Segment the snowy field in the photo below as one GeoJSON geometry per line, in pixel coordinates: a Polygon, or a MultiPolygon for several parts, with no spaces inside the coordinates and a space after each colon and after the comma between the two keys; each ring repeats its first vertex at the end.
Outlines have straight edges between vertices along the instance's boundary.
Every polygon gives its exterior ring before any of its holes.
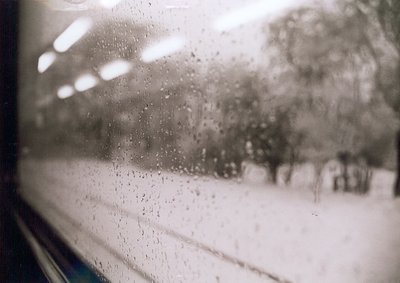
{"type": "Polygon", "coordinates": [[[130,166],[90,160],[70,160],[45,161],[25,160],[20,163],[21,184],[20,193],[64,238],[75,250],[105,274],[113,282],[340,282],[400,283],[400,201],[390,198],[393,176],[390,172],[378,171],[374,173],[372,190],[368,196],[359,196],[348,194],[334,194],[328,190],[322,190],[321,202],[315,205],[311,191],[307,187],[307,174],[299,170],[293,177],[299,185],[288,188],[244,181],[238,182],[160,172],[149,172],[130,166]]]}

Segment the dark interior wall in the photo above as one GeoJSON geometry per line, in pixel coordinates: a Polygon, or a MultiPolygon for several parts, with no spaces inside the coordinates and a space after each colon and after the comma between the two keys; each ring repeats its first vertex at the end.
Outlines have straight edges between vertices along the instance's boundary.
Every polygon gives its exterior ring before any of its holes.
{"type": "Polygon", "coordinates": [[[18,19],[17,12],[18,6],[16,1],[2,1],[0,3],[0,83],[0,154],[1,190],[12,189],[15,182],[15,176],[17,161],[17,107],[17,24],[18,19]]]}
{"type": "Polygon", "coordinates": [[[14,193],[17,185],[16,171],[17,165],[17,81],[17,41],[18,7],[17,0],[0,0],[0,282],[46,282],[44,277],[37,264],[30,249],[18,229],[12,214],[12,204],[11,197],[14,193]]]}
{"type": "Polygon", "coordinates": [[[10,215],[8,204],[10,193],[15,190],[16,156],[16,148],[17,134],[16,129],[17,123],[16,119],[17,69],[16,53],[17,47],[17,5],[16,1],[0,1],[0,263],[0,282],[7,282],[18,281],[16,278],[12,279],[12,273],[16,273],[13,269],[13,265],[18,264],[16,258],[17,248],[21,246],[22,241],[16,232],[17,230],[10,215]]]}

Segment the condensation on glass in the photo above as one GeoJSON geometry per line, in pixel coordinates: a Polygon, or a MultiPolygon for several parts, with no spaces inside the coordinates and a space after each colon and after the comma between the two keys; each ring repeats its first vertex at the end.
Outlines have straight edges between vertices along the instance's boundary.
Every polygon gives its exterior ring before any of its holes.
{"type": "Polygon", "coordinates": [[[329,1],[162,0],[156,1],[81,0],[77,1],[50,0],[36,1],[21,1],[19,69],[20,195],[49,223],[74,251],[114,282],[398,282],[400,278],[400,202],[393,197],[396,162],[395,136],[398,129],[400,50],[393,9],[400,9],[390,1],[333,0],[329,1]]]}

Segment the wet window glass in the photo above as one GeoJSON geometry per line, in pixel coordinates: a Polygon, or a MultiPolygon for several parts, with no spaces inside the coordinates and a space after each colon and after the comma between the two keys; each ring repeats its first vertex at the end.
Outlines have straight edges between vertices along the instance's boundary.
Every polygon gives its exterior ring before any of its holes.
{"type": "Polygon", "coordinates": [[[400,100],[400,6],[396,1],[376,0],[285,1],[113,0],[21,0],[19,31],[19,132],[20,138],[19,195],[49,223],[73,251],[113,282],[399,282],[400,275],[400,184],[396,179],[400,100]]]}

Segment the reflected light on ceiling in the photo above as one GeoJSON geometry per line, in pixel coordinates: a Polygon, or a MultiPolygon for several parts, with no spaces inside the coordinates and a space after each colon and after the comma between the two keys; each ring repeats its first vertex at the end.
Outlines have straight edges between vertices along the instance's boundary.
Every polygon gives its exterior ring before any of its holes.
{"type": "Polygon", "coordinates": [[[111,62],[107,64],[100,68],[100,75],[103,80],[108,81],[118,77],[125,74],[129,72],[132,66],[129,62],[122,60],[119,59],[111,62]]]}
{"type": "Polygon", "coordinates": [[[188,9],[190,6],[197,5],[198,0],[165,0],[162,2],[168,2],[166,3],[165,4],[165,8],[168,9],[188,9]]]}
{"type": "Polygon", "coordinates": [[[104,7],[105,8],[110,9],[114,7],[122,1],[120,0],[99,0],[100,5],[104,7]]]}
{"type": "Polygon", "coordinates": [[[60,52],[64,52],[68,50],[68,49],[85,35],[91,27],[92,25],[92,21],[90,18],[84,17],[76,20],[62,33],[58,36],[54,42],[53,46],[56,51],[60,52]]]}
{"type": "Polygon", "coordinates": [[[148,47],[142,52],[141,57],[142,61],[147,62],[145,63],[151,62],[174,53],[177,52],[184,47],[185,43],[185,39],[181,37],[176,36],[173,36],[163,39],[157,43],[152,45],[148,47]]]}
{"type": "Polygon", "coordinates": [[[41,55],[38,60],[38,72],[41,73],[45,72],[54,62],[56,58],[56,54],[55,53],[50,51],[51,52],[47,52],[41,55]]]}
{"type": "Polygon", "coordinates": [[[90,74],[85,74],[81,76],[76,80],[74,85],[76,90],[80,92],[82,92],[92,88],[96,86],[98,82],[97,78],[94,76],[90,74]]]}
{"type": "Polygon", "coordinates": [[[272,14],[293,6],[297,2],[303,2],[296,0],[282,0],[278,1],[272,0],[266,1],[260,1],[230,12],[221,16],[215,20],[213,24],[213,28],[219,32],[228,31],[239,26],[255,20],[257,20],[269,14],[272,14]]]}
{"type": "Polygon", "coordinates": [[[168,9],[188,9],[189,7],[189,5],[165,5],[165,8],[168,9]]]}
{"type": "Polygon", "coordinates": [[[73,95],[74,94],[74,90],[72,86],[70,85],[64,85],[59,88],[57,92],[57,96],[61,99],[64,99],[69,97],[73,95]]]}

